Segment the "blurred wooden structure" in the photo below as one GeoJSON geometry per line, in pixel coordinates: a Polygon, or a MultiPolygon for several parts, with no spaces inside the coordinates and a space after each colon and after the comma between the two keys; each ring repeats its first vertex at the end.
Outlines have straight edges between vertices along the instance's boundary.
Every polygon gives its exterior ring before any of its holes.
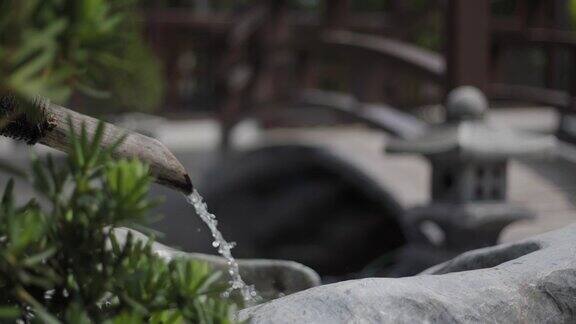
{"type": "MultiPolygon", "coordinates": [[[[568,28],[567,0],[511,0],[503,15],[494,12],[500,1],[478,0],[432,0],[417,11],[407,8],[406,1],[390,0],[388,11],[375,13],[351,11],[351,0],[321,1],[322,12],[312,13],[292,10],[287,0],[261,0],[236,12],[197,12],[179,9],[150,9],[146,15],[147,33],[154,47],[164,61],[169,82],[167,104],[168,109],[177,110],[192,104],[215,107],[223,126],[223,144],[226,145],[230,130],[245,114],[254,113],[265,120],[270,113],[296,102],[304,89],[324,89],[326,81],[338,81],[343,78],[338,69],[347,69],[344,91],[360,102],[384,102],[399,108],[442,102],[445,93],[458,85],[474,85],[484,91],[490,99],[508,99],[525,101],[557,107],[564,117],[559,132],[565,139],[576,139],[576,108],[573,99],[576,95],[576,80],[561,82],[568,69],[576,69],[576,33],[568,28]],[[507,81],[504,71],[508,63],[505,58],[508,49],[539,50],[545,56],[543,78],[537,85],[515,84],[507,81]],[[439,19],[443,53],[435,52],[410,43],[413,30],[424,20],[439,19]],[[407,77],[417,80],[408,102],[398,94],[408,88],[400,80],[407,77]],[[182,96],[187,87],[195,87],[198,94],[193,101],[182,96]],[[337,61],[327,68],[326,59],[337,61]]],[[[526,65],[525,70],[537,69],[526,65]]]]}

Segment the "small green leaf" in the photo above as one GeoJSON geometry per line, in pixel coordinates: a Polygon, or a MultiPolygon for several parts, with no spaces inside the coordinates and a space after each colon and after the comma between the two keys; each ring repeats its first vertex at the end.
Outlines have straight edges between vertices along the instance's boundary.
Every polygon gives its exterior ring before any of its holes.
{"type": "Polygon", "coordinates": [[[27,258],[23,261],[23,265],[28,266],[33,266],[47,259],[52,256],[57,252],[56,248],[52,247],[40,253],[34,255],[27,258]]]}
{"type": "Polygon", "coordinates": [[[13,320],[18,318],[21,316],[21,312],[19,308],[14,306],[0,306],[0,319],[9,320],[13,320]]]}

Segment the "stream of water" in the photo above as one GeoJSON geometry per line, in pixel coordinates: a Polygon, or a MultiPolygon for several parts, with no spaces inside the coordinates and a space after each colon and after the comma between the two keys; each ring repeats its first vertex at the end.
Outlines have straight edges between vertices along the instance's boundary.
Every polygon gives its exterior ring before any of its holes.
{"type": "Polygon", "coordinates": [[[247,285],[242,278],[239,272],[239,267],[237,262],[233,256],[231,251],[235,244],[234,242],[227,242],[218,229],[218,222],[215,215],[209,212],[206,204],[203,200],[202,196],[195,189],[190,195],[186,197],[188,202],[194,207],[196,212],[203,222],[207,225],[211,232],[214,239],[212,246],[218,249],[218,253],[226,259],[229,268],[228,273],[230,276],[230,287],[225,294],[228,295],[234,290],[238,290],[246,302],[253,302],[258,298],[258,294],[252,285],[247,285]]]}

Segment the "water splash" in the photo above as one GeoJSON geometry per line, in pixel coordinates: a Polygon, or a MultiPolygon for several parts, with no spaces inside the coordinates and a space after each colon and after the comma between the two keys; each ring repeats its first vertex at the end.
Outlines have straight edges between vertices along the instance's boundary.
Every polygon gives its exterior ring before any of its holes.
{"type": "Polygon", "coordinates": [[[218,229],[218,222],[215,215],[210,213],[207,208],[207,206],[202,197],[195,188],[194,190],[190,195],[186,197],[187,201],[194,207],[196,212],[204,223],[207,225],[211,232],[214,239],[212,246],[218,249],[218,253],[222,255],[226,260],[229,268],[228,273],[230,276],[230,287],[225,293],[225,295],[229,295],[233,290],[238,290],[246,302],[256,301],[258,298],[258,294],[252,285],[247,285],[243,280],[239,272],[239,267],[237,262],[233,256],[231,251],[235,244],[234,242],[227,242],[223,237],[221,233],[218,229]]]}

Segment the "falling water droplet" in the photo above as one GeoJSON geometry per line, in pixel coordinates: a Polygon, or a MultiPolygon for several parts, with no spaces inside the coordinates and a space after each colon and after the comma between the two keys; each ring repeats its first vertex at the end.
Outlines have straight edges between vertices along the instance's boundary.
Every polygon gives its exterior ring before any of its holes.
{"type": "Polygon", "coordinates": [[[240,275],[238,263],[232,255],[231,250],[237,243],[226,241],[217,227],[218,223],[215,215],[211,214],[207,209],[207,205],[203,201],[201,195],[195,190],[187,197],[187,201],[194,206],[196,212],[203,222],[207,225],[211,232],[214,239],[213,244],[212,242],[213,247],[218,248],[218,252],[225,258],[229,267],[229,271],[228,272],[231,278],[230,285],[232,286],[222,295],[225,297],[229,297],[232,290],[239,290],[243,298],[247,302],[253,302],[258,300],[259,298],[258,294],[253,286],[246,284],[240,275]]]}

